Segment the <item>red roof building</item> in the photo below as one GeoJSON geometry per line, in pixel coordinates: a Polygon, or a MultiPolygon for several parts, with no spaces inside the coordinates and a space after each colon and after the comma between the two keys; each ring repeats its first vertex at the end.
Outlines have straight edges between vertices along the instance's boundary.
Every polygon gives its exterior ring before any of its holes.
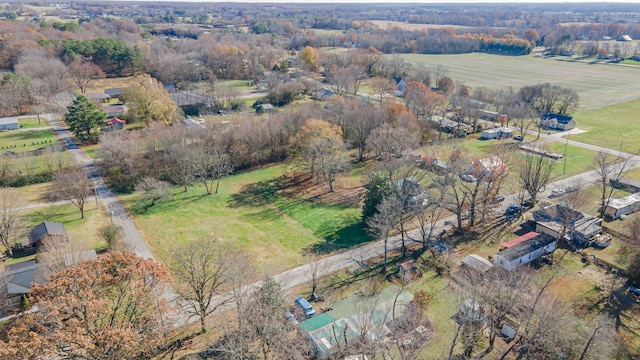
{"type": "Polygon", "coordinates": [[[530,232],[503,244],[501,246],[507,249],[519,244],[536,237],[537,236],[541,235],[535,232],[530,232]]]}

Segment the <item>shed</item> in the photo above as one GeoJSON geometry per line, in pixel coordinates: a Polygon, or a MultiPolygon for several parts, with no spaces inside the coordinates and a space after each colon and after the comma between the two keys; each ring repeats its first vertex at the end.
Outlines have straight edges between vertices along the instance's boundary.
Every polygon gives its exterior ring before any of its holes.
{"type": "Polygon", "coordinates": [[[628,196],[622,198],[616,199],[609,199],[609,202],[604,211],[605,215],[613,219],[617,219],[624,215],[631,214],[640,210],[640,193],[635,193],[628,196]]]}
{"type": "Polygon", "coordinates": [[[118,118],[113,118],[107,122],[107,126],[106,130],[109,131],[119,130],[123,129],[126,124],[126,121],[118,118]]]}
{"type": "Polygon", "coordinates": [[[549,235],[544,234],[540,234],[537,236],[522,242],[507,249],[502,250],[495,254],[493,260],[495,265],[500,267],[508,271],[512,271],[521,265],[526,264],[538,259],[546,254],[553,253],[557,247],[557,240],[549,235]]]}
{"type": "Polygon", "coordinates": [[[0,118],[0,130],[14,130],[19,129],[19,125],[17,117],[3,117],[5,118],[0,118]]]}
{"type": "Polygon", "coordinates": [[[404,261],[397,264],[396,267],[396,276],[400,277],[403,281],[409,282],[417,278],[421,277],[421,271],[417,267],[415,262],[412,258],[404,261]]]}
{"type": "Polygon", "coordinates": [[[476,254],[472,254],[465,257],[460,263],[470,269],[477,271],[481,273],[484,273],[491,269],[494,265],[488,260],[476,254]]]}

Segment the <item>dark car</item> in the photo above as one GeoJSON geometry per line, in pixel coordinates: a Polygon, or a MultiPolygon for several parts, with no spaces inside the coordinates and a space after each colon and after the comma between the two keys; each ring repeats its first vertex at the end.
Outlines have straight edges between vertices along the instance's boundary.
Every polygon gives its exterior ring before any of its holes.
{"type": "Polygon", "coordinates": [[[506,208],[504,215],[507,220],[513,220],[521,213],[522,209],[523,208],[519,205],[517,204],[513,204],[509,206],[506,208]]]}
{"type": "Polygon", "coordinates": [[[521,141],[523,140],[523,136],[519,135],[517,135],[513,137],[514,140],[521,141]]]}
{"type": "Polygon", "coordinates": [[[522,206],[523,209],[531,209],[533,207],[533,203],[531,199],[523,201],[522,206]]]}

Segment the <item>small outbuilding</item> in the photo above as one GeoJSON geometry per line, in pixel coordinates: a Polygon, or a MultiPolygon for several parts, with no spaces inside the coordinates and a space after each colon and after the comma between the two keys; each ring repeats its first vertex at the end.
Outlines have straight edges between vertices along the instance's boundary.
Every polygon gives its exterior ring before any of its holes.
{"type": "Polygon", "coordinates": [[[635,193],[628,196],[622,198],[616,199],[610,199],[608,204],[605,209],[605,215],[613,219],[617,219],[624,215],[631,214],[640,210],[640,193],[635,193]]]}
{"type": "Polygon", "coordinates": [[[111,131],[120,130],[124,128],[126,124],[126,121],[118,118],[114,118],[110,120],[107,123],[106,131],[111,131]]]}
{"type": "Polygon", "coordinates": [[[0,130],[14,130],[19,129],[19,125],[17,117],[6,117],[4,118],[0,118],[0,130]]]}
{"type": "Polygon", "coordinates": [[[107,95],[111,97],[109,98],[120,98],[123,94],[123,90],[120,88],[112,88],[108,89],[105,89],[104,92],[107,95]]]}
{"type": "Polygon", "coordinates": [[[493,259],[494,265],[498,266],[508,271],[511,271],[522,265],[527,264],[538,259],[547,254],[553,253],[557,247],[557,240],[549,235],[543,234],[537,234],[537,236],[528,239],[506,249],[502,250],[495,254],[493,259]]]}
{"type": "Polygon", "coordinates": [[[480,273],[485,273],[495,266],[488,260],[476,254],[470,254],[461,261],[462,265],[463,265],[472,270],[476,271],[480,273]]]}

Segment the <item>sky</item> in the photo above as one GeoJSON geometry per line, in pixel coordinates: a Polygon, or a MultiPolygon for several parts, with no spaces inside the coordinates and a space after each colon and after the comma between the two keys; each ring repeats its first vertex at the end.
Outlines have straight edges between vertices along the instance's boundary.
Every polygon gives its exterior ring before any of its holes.
{"type": "Polygon", "coordinates": [[[132,0],[133,1],[176,2],[196,2],[219,3],[229,2],[244,3],[324,3],[387,3],[391,4],[396,3],[437,4],[448,3],[536,3],[558,3],[556,4],[568,3],[638,3],[640,0],[618,0],[612,1],[604,0],[566,0],[562,1],[554,0],[532,0],[524,1],[502,0],[430,0],[426,1],[406,0],[388,1],[390,0],[252,0],[248,1],[242,0],[224,0],[220,1],[212,0],[132,0]]]}

